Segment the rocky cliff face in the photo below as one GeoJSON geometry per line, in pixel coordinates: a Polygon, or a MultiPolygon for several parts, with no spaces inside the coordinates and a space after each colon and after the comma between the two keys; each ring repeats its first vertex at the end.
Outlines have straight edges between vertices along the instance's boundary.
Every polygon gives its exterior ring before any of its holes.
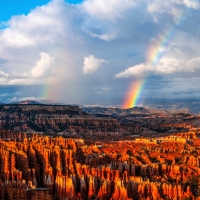
{"type": "Polygon", "coordinates": [[[105,200],[110,199],[114,200],[129,199],[147,200],[152,199],[198,199],[200,191],[200,159],[199,155],[200,139],[197,139],[195,131],[166,137],[151,139],[140,139],[132,141],[108,142],[86,145],[82,139],[67,139],[60,137],[55,138],[34,134],[30,139],[24,134],[1,130],[0,133],[0,199],[9,200],[23,199],[46,200],[56,199],[60,200],[71,199],[77,200],[78,199],[100,199],[105,200]]]}
{"type": "MultiPolygon", "coordinates": [[[[166,112],[151,112],[143,108],[135,108],[127,110],[106,108],[101,108],[100,113],[102,109],[106,112],[114,112],[119,114],[111,116],[104,114],[97,115],[95,116],[84,112],[77,106],[52,105],[32,104],[22,105],[24,104],[0,105],[0,129],[6,129],[8,130],[25,132],[31,134],[37,132],[41,132],[48,135],[61,135],[65,137],[69,137],[89,139],[94,138],[97,140],[112,140],[130,139],[138,135],[143,136],[153,137],[169,135],[172,133],[176,133],[180,131],[187,131],[192,127],[197,127],[200,123],[200,117],[182,113],[176,114],[170,114],[166,112]],[[128,112],[127,116],[119,113],[128,112]]],[[[99,110],[94,108],[93,112],[97,112],[99,110]]]]}
{"type": "Polygon", "coordinates": [[[43,132],[46,134],[55,134],[59,133],[69,135],[73,134],[86,135],[90,135],[90,133],[100,130],[118,131],[121,127],[121,126],[117,119],[109,118],[98,118],[89,114],[84,113],[78,106],[48,105],[18,105],[12,104],[14,105],[0,105],[0,129],[8,129],[16,131],[31,132],[43,132]]]}
{"type": "Polygon", "coordinates": [[[103,107],[89,106],[87,107],[82,107],[82,110],[87,113],[95,115],[110,116],[122,116],[135,115],[146,116],[158,113],[161,114],[176,114],[181,113],[187,115],[190,113],[189,110],[185,109],[176,110],[164,109],[155,109],[152,107],[147,108],[149,109],[142,107],[135,107],[127,109],[125,109],[114,107],[103,107]]]}

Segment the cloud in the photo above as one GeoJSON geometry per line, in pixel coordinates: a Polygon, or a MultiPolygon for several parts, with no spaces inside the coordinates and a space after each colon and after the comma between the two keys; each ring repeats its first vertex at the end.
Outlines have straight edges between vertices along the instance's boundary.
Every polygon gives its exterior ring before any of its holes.
{"type": "Polygon", "coordinates": [[[98,38],[102,40],[109,41],[115,38],[115,35],[113,34],[108,35],[110,34],[97,34],[87,31],[86,31],[88,34],[94,38],[98,38]]]}
{"type": "Polygon", "coordinates": [[[152,13],[168,13],[173,15],[176,14],[180,14],[180,10],[181,12],[182,13],[186,13],[185,9],[190,8],[194,9],[198,9],[200,5],[200,2],[199,4],[198,0],[177,0],[165,1],[159,0],[155,0],[153,1],[146,1],[148,6],[148,11],[150,11],[152,13]],[[181,6],[185,6],[188,8],[179,7],[181,6]],[[166,10],[169,9],[171,10],[166,10]],[[180,6],[177,6],[178,5],[180,6]]]}
{"type": "MultiPolygon", "coordinates": [[[[174,58],[162,58],[157,65],[153,65],[146,63],[144,63],[130,67],[127,69],[115,75],[117,78],[121,78],[123,77],[125,78],[133,76],[140,76],[159,75],[167,75],[181,73],[193,73],[197,70],[200,69],[200,57],[196,57],[198,58],[193,58],[185,62],[174,58]]],[[[197,75],[196,73],[195,76],[197,75]]]]}
{"type": "Polygon", "coordinates": [[[44,98],[40,98],[28,96],[24,96],[26,97],[19,98],[18,101],[32,100],[33,101],[41,101],[46,100],[44,98]]]}
{"type": "MultiPolygon", "coordinates": [[[[176,77],[189,80],[191,85],[200,83],[197,79],[193,83],[191,77],[200,77],[199,60],[200,26],[198,26],[200,19],[200,9],[198,0],[171,0],[167,1],[155,0],[138,0],[134,1],[130,0],[111,0],[107,1],[103,0],[86,0],[77,5],[71,5],[62,0],[51,0],[48,4],[32,9],[28,15],[13,16],[0,28],[0,81],[1,87],[14,87],[13,91],[21,91],[20,88],[26,88],[22,92],[8,96],[20,98],[33,97],[53,99],[68,103],[95,102],[106,101],[111,103],[117,99],[123,98],[126,88],[129,84],[130,79],[118,79],[121,77],[142,76],[155,81],[144,86],[143,91],[150,96],[156,93],[159,97],[159,90],[164,92],[164,88],[169,88],[169,83],[173,84],[177,84],[176,77]],[[161,53],[157,65],[151,65],[147,55],[149,51],[151,55],[160,47],[161,53]],[[103,91],[102,87],[109,88],[109,92],[103,91]],[[101,92],[101,100],[100,99],[96,92],[101,92]],[[155,86],[159,85],[159,89],[155,91],[155,86]],[[44,88],[50,89],[44,93],[44,88]],[[92,100],[87,96],[94,96],[92,100]],[[92,74],[92,76],[84,76],[87,74],[92,74]],[[113,61],[108,63],[106,60],[113,61]],[[102,66],[106,64],[106,68],[102,66]]],[[[180,91],[187,94],[189,87],[185,87],[180,91]]],[[[7,94],[7,89],[3,92],[7,94]]],[[[174,88],[171,84],[170,88],[174,88]]],[[[170,89],[168,94],[170,97],[170,89]]]]}
{"type": "Polygon", "coordinates": [[[0,95],[2,97],[9,95],[7,94],[9,93],[4,93],[0,95]]]}
{"type": "Polygon", "coordinates": [[[5,71],[1,71],[0,69],[0,77],[7,78],[8,78],[9,74],[4,72],[5,71]]]}
{"type": "Polygon", "coordinates": [[[10,103],[11,102],[15,102],[17,99],[16,95],[15,97],[11,98],[9,98],[10,103]]]}
{"type": "Polygon", "coordinates": [[[93,56],[95,55],[89,55],[88,57],[84,57],[83,68],[84,75],[85,74],[91,74],[99,68],[102,64],[103,63],[109,62],[107,61],[102,59],[98,59],[93,56]]]}
{"type": "Polygon", "coordinates": [[[173,0],[172,2],[179,4],[183,4],[190,8],[198,9],[200,5],[200,2],[199,4],[198,0],[173,0]]]}
{"type": "Polygon", "coordinates": [[[32,68],[31,73],[32,77],[37,78],[41,78],[45,76],[49,76],[48,75],[50,72],[52,65],[54,62],[54,57],[52,57],[48,54],[44,52],[41,52],[40,55],[41,59],[39,60],[34,68],[32,68]]]}
{"type": "Polygon", "coordinates": [[[169,23],[179,25],[184,22],[188,18],[194,10],[198,10],[200,7],[200,2],[199,4],[198,0],[172,0],[168,1],[156,0],[150,1],[146,0],[147,8],[148,10],[151,14],[154,19],[154,22],[157,23],[161,24],[161,21],[166,21],[169,26],[169,23]]]}
{"type": "MultiPolygon", "coordinates": [[[[190,77],[192,78],[187,78],[187,82],[185,79],[186,78],[178,78],[168,79],[168,83],[165,83],[164,86],[161,80],[158,85],[158,83],[157,82],[157,86],[146,91],[147,94],[148,92],[148,96],[155,98],[180,99],[193,99],[198,98],[200,97],[200,93],[199,78],[197,77],[190,77]]],[[[155,81],[153,81],[153,84],[155,84],[155,81]]]]}
{"type": "Polygon", "coordinates": [[[38,7],[37,8],[33,10],[27,16],[23,15],[13,16],[7,23],[7,27],[5,30],[1,31],[0,38],[0,39],[3,43],[2,44],[8,47],[26,47],[38,45],[42,42],[42,43],[47,42],[54,42],[55,37],[54,36],[62,35],[62,21],[58,19],[61,18],[63,14],[63,10],[61,7],[63,3],[58,1],[52,1],[52,2],[44,6],[38,7]]]}
{"type": "Polygon", "coordinates": [[[136,5],[136,3],[134,1],[130,0],[124,0],[122,4],[122,1],[120,0],[111,0],[107,1],[103,0],[86,0],[82,3],[81,7],[84,11],[90,15],[100,19],[114,21],[118,18],[122,18],[126,11],[132,9],[130,8],[134,8],[136,5]]]}

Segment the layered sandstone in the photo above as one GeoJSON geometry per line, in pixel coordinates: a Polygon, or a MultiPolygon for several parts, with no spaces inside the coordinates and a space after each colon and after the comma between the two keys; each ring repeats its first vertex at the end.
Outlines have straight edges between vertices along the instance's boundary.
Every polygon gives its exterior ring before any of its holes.
{"type": "Polygon", "coordinates": [[[21,199],[27,200],[31,199],[38,200],[46,200],[57,199],[61,200],[70,199],[100,199],[104,200],[111,199],[115,200],[120,199],[124,199],[128,200],[133,199],[198,199],[200,188],[200,159],[199,154],[200,140],[195,137],[195,131],[182,134],[181,133],[169,137],[155,138],[151,140],[146,139],[112,142],[99,142],[88,145],[81,139],[75,139],[56,137],[56,138],[34,134],[30,139],[24,134],[1,130],[0,135],[0,199],[8,200],[21,199]],[[184,138],[192,138],[186,140],[184,138]]]}
{"type": "Polygon", "coordinates": [[[15,104],[11,105],[9,104],[7,105],[0,105],[0,129],[8,129],[14,131],[21,131],[29,133],[40,132],[51,135],[56,135],[58,134],[70,137],[74,137],[78,136],[85,137],[90,137],[90,135],[97,134],[103,135],[109,130],[111,135],[115,134],[120,136],[119,131],[123,130],[124,133],[127,129],[123,128],[117,119],[109,118],[98,118],[92,115],[83,112],[78,106],[58,105],[27,105],[15,104]]]}

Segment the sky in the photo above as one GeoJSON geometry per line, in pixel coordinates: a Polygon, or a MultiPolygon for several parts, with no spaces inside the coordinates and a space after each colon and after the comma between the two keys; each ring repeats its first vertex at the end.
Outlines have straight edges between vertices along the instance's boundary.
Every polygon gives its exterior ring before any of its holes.
{"type": "Polygon", "coordinates": [[[196,0],[88,0],[67,1],[61,0],[37,0],[33,1],[17,0],[1,0],[0,5],[0,102],[8,103],[30,99],[30,100],[60,102],[68,104],[101,105],[116,105],[126,108],[143,104],[149,99],[200,99],[200,28],[199,24],[200,18],[200,2],[196,0]]]}

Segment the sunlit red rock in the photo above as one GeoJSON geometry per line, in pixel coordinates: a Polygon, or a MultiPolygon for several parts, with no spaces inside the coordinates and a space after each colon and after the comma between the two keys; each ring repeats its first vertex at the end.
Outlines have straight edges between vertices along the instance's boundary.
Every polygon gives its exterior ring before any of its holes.
{"type": "Polygon", "coordinates": [[[197,199],[200,194],[200,159],[199,154],[200,140],[196,134],[190,132],[171,136],[149,139],[145,139],[114,142],[107,141],[89,144],[85,144],[84,139],[74,139],[58,137],[54,138],[35,134],[29,139],[24,133],[13,133],[9,131],[0,130],[0,199],[5,200],[23,199],[50,200],[57,199],[61,200],[70,199],[100,199],[105,200],[110,199],[114,200],[121,199],[142,199],[146,200],[151,199],[197,199]],[[186,142],[185,138],[189,138],[186,142]]]}

